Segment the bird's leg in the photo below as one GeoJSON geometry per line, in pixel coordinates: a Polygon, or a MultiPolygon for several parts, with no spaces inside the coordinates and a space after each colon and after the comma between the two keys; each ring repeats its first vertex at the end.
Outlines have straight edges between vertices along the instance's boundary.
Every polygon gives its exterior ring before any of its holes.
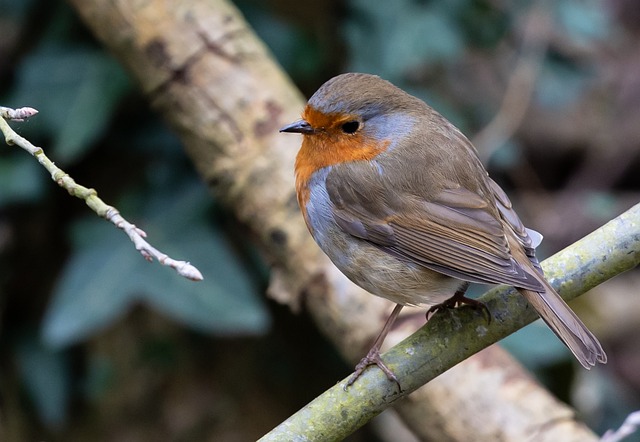
{"type": "Polygon", "coordinates": [[[490,324],[491,320],[491,314],[487,306],[482,302],[465,296],[466,291],[471,283],[465,282],[455,293],[452,297],[439,304],[433,305],[427,310],[426,317],[429,321],[430,316],[440,310],[445,308],[449,309],[457,307],[462,304],[468,305],[475,309],[482,309],[482,311],[487,313],[488,321],[490,324]]]}
{"type": "Polygon", "coordinates": [[[404,306],[397,304],[387,320],[382,330],[375,340],[373,345],[366,356],[358,363],[353,374],[349,379],[345,387],[345,389],[353,384],[361,375],[368,366],[373,365],[377,365],[385,374],[389,380],[395,382],[400,390],[402,390],[399,382],[395,375],[383,362],[380,355],[380,349],[393,324],[404,306]]]}

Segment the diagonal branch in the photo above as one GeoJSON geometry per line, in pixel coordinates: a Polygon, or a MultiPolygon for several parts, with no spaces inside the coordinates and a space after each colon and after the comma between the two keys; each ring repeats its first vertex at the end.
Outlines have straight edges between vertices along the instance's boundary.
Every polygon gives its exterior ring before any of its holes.
{"type": "Polygon", "coordinates": [[[608,430],[603,436],[601,442],[619,442],[631,435],[637,432],[640,427],[640,411],[635,411],[627,416],[621,427],[616,430],[608,430]]]}
{"type": "MultiPolygon", "coordinates": [[[[435,315],[425,326],[386,353],[383,358],[388,367],[397,375],[403,388],[401,393],[380,370],[368,369],[349,390],[345,390],[347,377],[317,398],[262,438],[262,442],[289,440],[315,440],[320,434],[323,440],[341,440],[385,409],[463,360],[523,327],[535,319],[535,313],[521,296],[514,295],[514,290],[500,287],[487,292],[481,299],[489,308],[494,319],[488,326],[482,314],[469,309],[459,309],[435,315]]],[[[613,277],[640,264],[640,203],[604,226],[550,258],[543,263],[547,276],[566,301],[570,300],[613,277]]]]}
{"type": "Polygon", "coordinates": [[[98,196],[96,190],[80,185],[46,156],[42,148],[35,146],[25,138],[17,134],[5,120],[22,121],[36,114],[37,110],[28,107],[17,109],[0,107],[0,131],[4,134],[7,144],[18,146],[35,157],[38,161],[50,174],[53,180],[61,187],[67,190],[70,195],[80,198],[97,214],[124,231],[134,244],[136,248],[147,261],[151,261],[155,258],[163,265],[173,268],[182,276],[194,281],[201,281],[203,277],[199,270],[188,262],[175,260],[153,247],[145,240],[146,234],[143,230],[130,223],[122,217],[118,210],[102,201],[98,196]]]}

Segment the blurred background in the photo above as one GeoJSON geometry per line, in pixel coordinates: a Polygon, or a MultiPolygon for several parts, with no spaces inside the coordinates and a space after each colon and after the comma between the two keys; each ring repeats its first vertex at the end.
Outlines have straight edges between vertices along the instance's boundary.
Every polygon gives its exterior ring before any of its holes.
{"type": "MultiPolygon", "coordinates": [[[[80,183],[98,190],[101,197],[148,233],[152,244],[176,259],[190,260],[205,274],[205,281],[195,284],[184,280],[165,267],[145,263],[124,235],[56,186],[32,157],[15,147],[0,147],[0,441],[244,441],[258,438],[352,370],[317,331],[304,311],[296,315],[265,297],[269,273],[245,231],[207,192],[183,152],[177,137],[150,111],[143,97],[119,65],[98,45],[67,4],[57,0],[0,0],[0,106],[32,106],[41,112],[27,122],[12,125],[80,183]]],[[[347,0],[343,1],[243,0],[235,3],[307,97],[329,77],[348,70],[375,73],[429,102],[474,140],[491,174],[508,192],[524,223],[546,235],[538,255],[544,259],[640,201],[640,4],[634,0],[501,1],[497,0],[395,0],[347,0]]],[[[633,270],[598,288],[571,304],[604,344],[611,363],[588,373],[579,369],[570,354],[545,326],[535,323],[502,343],[559,398],[575,406],[584,420],[598,433],[619,426],[628,413],[640,408],[640,274],[633,270]]],[[[357,432],[349,441],[384,441],[384,417],[357,432]]]]}

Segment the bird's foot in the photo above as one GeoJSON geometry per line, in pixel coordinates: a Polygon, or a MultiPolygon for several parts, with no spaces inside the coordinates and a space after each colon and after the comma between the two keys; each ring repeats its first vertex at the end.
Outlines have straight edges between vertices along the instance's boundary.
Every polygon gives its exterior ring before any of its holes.
{"type": "Polygon", "coordinates": [[[429,320],[431,315],[435,314],[438,311],[445,309],[452,309],[464,304],[469,306],[477,310],[480,309],[484,313],[486,313],[487,321],[489,324],[492,318],[491,313],[485,303],[468,297],[464,296],[464,291],[458,292],[452,297],[439,304],[434,305],[429,308],[426,313],[427,320],[429,320]]]}
{"type": "Polygon", "coordinates": [[[345,386],[345,390],[355,382],[362,374],[366,368],[372,365],[376,365],[379,369],[383,371],[388,380],[396,383],[400,391],[402,391],[401,386],[395,374],[385,364],[382,359],[378,348],[374,345],[370,350],[366,356],[356,365],[355,370],[345,386]]]}

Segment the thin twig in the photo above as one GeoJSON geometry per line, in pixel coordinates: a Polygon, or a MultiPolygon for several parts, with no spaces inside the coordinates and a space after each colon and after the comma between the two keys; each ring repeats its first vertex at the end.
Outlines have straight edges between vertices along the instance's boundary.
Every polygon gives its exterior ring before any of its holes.
{"type": "Polygon", "coordinates": [[[96,213],[112,223],[127,234],[137,249],[147,261],[153,261],[153,257],[161,264],[173,268],[182,276],[194,281],[201,281],[203,277],[199,270],[188,262],[175,260],[153,247],[144,239],[147,235],[144,231],[124,219],[116,208],[108,205],[98,197],[95,189],[85,187],[77,183],[69,175],[54,164],[44,153],[42,148],[35,146],[25,138],[17,134],[6,121],[22,121],[36,114],[37,110],[27,107],[16,109],[0,107],[0,131],[4,134],[7,145],[16,145],[28,152],[37,159],[40,164],[49,172],[53,180],[61,187],[67,190],[70,195],[80,198],[96,213]]]}
{"type": "Polygon", "coordinates": [[[29,107],[25,107],[17,109],[13,109],[5,107],[0,107],[0,116],[4,119],[14,121],[21,122],[37,114],[38,112],[37,110],[29,107]]]}
{"type": "Polygon", "coordinates": [[[609,430],[601,437],[601,442],[619,442],[636,432],[640,426],[640,411],[635,411],[627,416],[627,417],[619,429],[615,430],[609,430]]]}

